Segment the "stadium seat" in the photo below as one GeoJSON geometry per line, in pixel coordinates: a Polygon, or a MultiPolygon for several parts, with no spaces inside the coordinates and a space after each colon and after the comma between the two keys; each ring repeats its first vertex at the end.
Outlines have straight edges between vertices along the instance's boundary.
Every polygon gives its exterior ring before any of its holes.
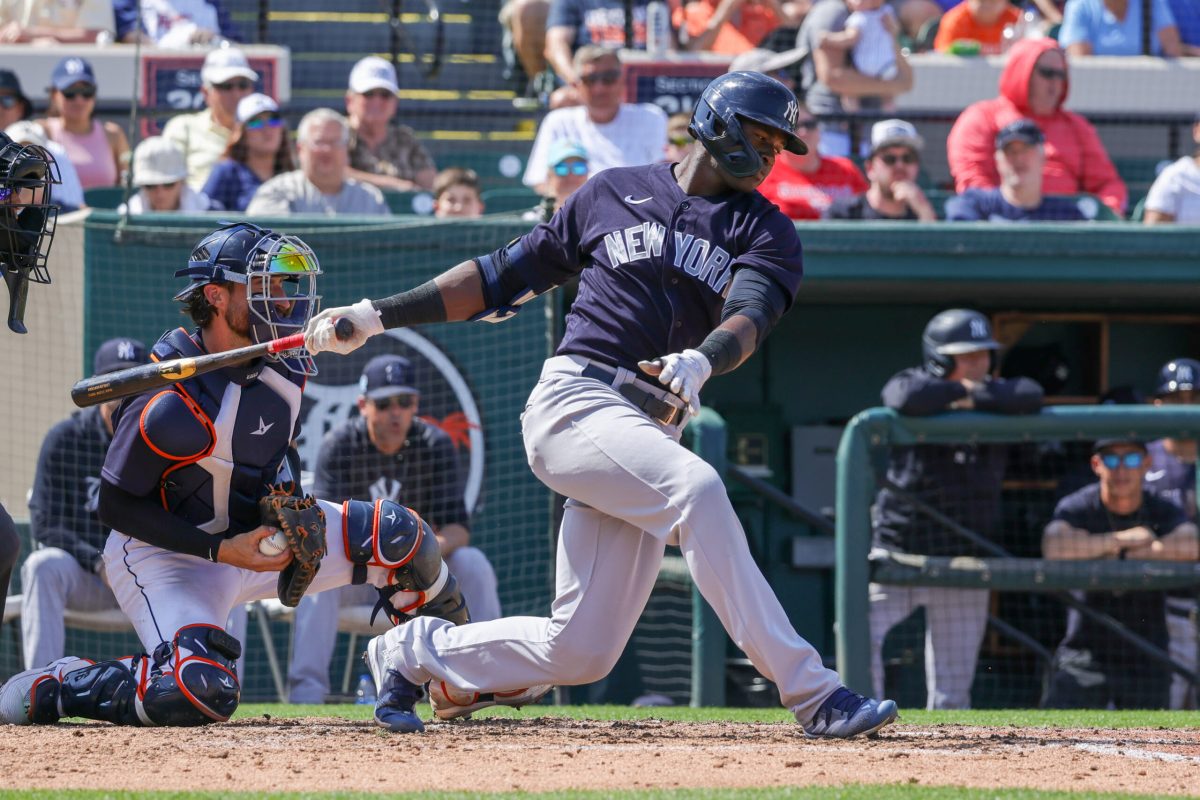
{"type": "Polygon", "coordinates": [[[433,195],[426,191],[412,191],[408,192],[384,191],[384,196],[390,210],[394,215],[413,215],[428,216],[433,213],[433,195]]]}
{"type": "Polygon", "coordinates": [[[85,203],[90,207],[104,209],[115,209],[123,202],[125,188],[118,186],[110,187],[95,187],[85,190],[84,195],[85,203]]]}
{"type": "Polygon", "coordinates": [[[522,187],[520,188],[500,188],[485,190],[481,195],[487,214],[499,213],[520,212],[534,208],[542,201],[542,196],[530,188],[522,187]]]}

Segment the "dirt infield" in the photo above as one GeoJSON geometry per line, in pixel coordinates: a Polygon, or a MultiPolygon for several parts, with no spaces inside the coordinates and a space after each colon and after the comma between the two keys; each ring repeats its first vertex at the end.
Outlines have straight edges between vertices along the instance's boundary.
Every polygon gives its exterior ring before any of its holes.
{"type": "Polygon", "coordinates": [[[394,736],[363,722],[329,718],[275,719],[256,717],[202,729],[130,729],[90,723],[40,727],[0,726],[0,750],[6,754],[0,787],[187,790],[364,791],[472,790],[477,791],[767,786],[858,783],[898,783],[1176,794],[1195,792],[1200,771],[1200,730],[1136,729],[1117,730],[895,725],[875,741],[806,741],[795,725],[777,724],[579,721],[554,717],[482,720],[432,725],[424,736],[394,736]]]}

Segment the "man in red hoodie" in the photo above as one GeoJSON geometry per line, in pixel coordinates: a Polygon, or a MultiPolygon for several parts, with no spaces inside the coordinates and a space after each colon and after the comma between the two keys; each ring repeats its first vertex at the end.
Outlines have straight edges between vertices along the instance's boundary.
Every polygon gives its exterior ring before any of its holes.
{"type": "Polygon", "coordinates": [[[999,83],[1000,96],[974,103],[962,112],[955,123],[947,141],[949,165],[959,193],[969,188],[996,188],[1000,183],[994,159],[994,144],[997,131],[1020,118],[1032,118],[1045,135],[1045,159],[1043,190],[1046,194],[1067,195],[1087,192],[1097,196],[1118,215],[1124,215],[1127,191],[1094,128],[1083,116],[1063,109],[1069,87],[1067,63],[1064,53],[1052,39],[1023,39],[1012,47],[999,83]]]}

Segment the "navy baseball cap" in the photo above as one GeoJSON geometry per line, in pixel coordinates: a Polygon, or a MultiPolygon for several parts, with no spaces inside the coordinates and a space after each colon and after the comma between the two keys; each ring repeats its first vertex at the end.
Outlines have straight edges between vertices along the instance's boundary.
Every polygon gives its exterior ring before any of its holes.
{"type": "Polygon", "coordinates": [[[28,118],[32,110],[32,105],[29,100],[24,94],[18,77],[14,71],[7,69],[0,69],[0,90],[9,90],[23,106],[22,119],[28,118]]]}
{"type": "Polygon", "coordinates": [[[148,363],[149,359],[146,347],[141,341],[129,338],[114,338],[106,341],[98,348],[94,356],[93,365],[93,374],[98,375],[148,363]]]}
{"type": "Polygon", "coordinates": [[[409,360],[400,356],[388,354],[374,357],[365,366],[359,381],[360,394],[372,400],[403,394],[420,394],[413,384],[413,367],[409,360]]]}
{"type": "Polygon", "coordinates": [[[1019,141],[1032,145],[1041,145],[1045,142],[1044,134],[1033,120],[1027,119],[1019,119],[1000,129],[995,138],[995,147],[998,151],[1011,142],[1019,141]]]}
{"type": "Polygon", "coordinates": [[[97,84],[92,66],[87,60],[77,57],[68,57],[61,60],[56,66],[51,77],[52,88],[62,91],[77,83],[84,83],[95,87],[97,84]]]}
{"type": "Polygon", "coordinates": [[[1136,447],[1147,453],[1147,447],[1145,442],[1134,438],[1127,438],[1115,437],[1113,438],[1106,438],[1097,440],[1093,445],[1092,452],[1098,454],[1110,448],[1125,445],[1136,447]]]}

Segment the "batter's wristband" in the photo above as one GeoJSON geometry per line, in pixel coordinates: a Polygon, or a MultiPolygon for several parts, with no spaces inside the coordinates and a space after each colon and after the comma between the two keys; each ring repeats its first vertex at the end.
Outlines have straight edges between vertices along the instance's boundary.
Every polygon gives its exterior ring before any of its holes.
{"type": "Polygon", "coordinates": [[[736,335],[729,331],[720,328],[710,333],[696,349],[707,357],[712,366],[712,375],[718,375],[732,371],[742,361],[742,351],[741,346],[736,335]]]}
{"type": "Polygon", "coordinates": [[[441,293],[435,283],[431,280],[409,291],[401,293],[379,300],[372,301],[372,305],[379,312],[382,325],[385,329],[389,329],[447,321],[447,313],[441,293]]]}

